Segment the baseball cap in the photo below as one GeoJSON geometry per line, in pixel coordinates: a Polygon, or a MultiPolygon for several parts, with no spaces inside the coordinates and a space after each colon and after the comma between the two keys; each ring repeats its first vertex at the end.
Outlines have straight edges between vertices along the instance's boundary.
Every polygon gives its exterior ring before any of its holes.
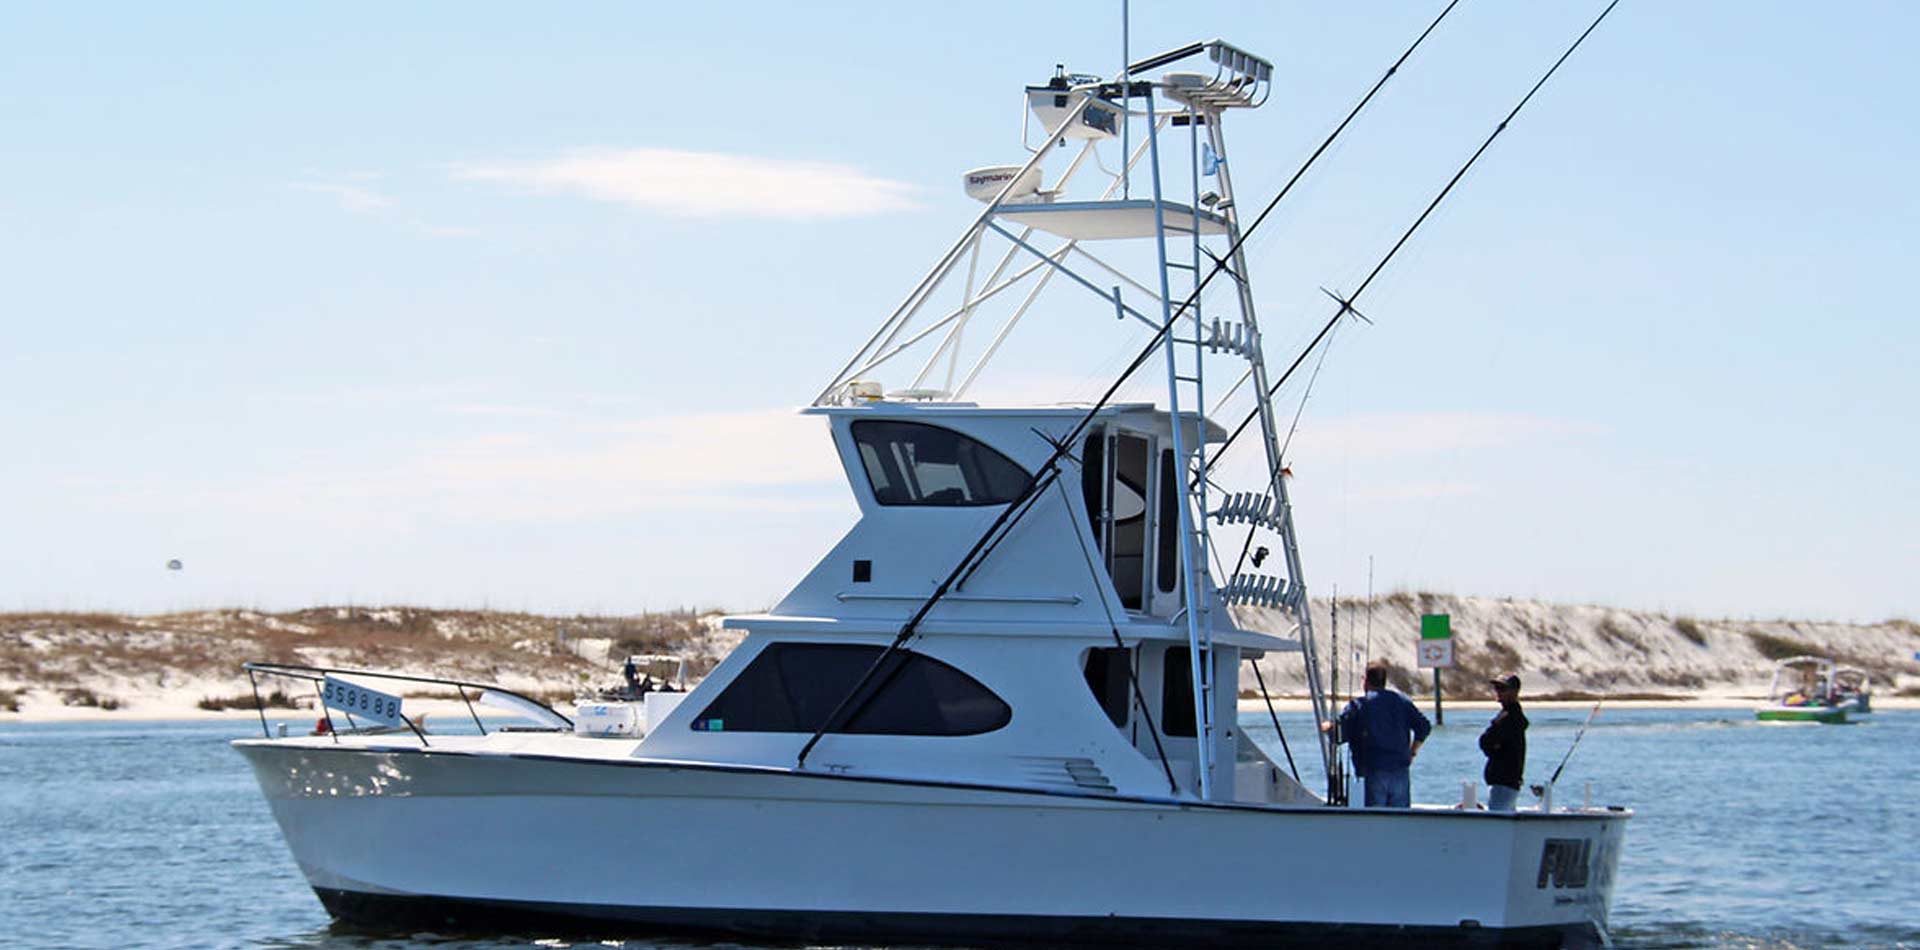
{"type": "Polygon", "coordinates": [[[1498,687],[1515,690],[1520,688],[1521,682],[1517,675],[1510,674],[1504,677],[1489,679],[1490,684],[1498,687]]]}

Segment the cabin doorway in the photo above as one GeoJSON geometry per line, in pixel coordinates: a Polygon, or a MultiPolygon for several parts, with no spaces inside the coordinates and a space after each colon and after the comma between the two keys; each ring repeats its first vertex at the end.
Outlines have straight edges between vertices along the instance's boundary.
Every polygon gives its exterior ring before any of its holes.
{"type": "Polygon", "coordinates": [[[1105,565],[1122,606],[1129,611],[1145,612],[1148,601],[1150,520],[1152,438],[1123,430],[1101,429],[1089,436],[1084,447],[1083,487],[1089,519],[1105,565]]]}
{"type": "Polygon", "coordinates": [[[1180,608],[1181,596],[1178,537],[1179,523],[1178,469],[1172,451],[1156,436],[1119,429],[1097,429],[1083,445],[1082,485],[1088,518],[1101,557],[1122,606],[1129,611],[1169,617],[1180,608]]]}

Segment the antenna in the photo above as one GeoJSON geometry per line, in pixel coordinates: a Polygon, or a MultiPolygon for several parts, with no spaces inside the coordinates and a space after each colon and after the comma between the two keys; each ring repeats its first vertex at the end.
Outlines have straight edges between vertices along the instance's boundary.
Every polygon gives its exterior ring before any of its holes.
{"type": "Polygon", "coordinates": [[[1131,111],[1130,104],[1130,21],[1129,0],[1122,0],[1121,6],[1122,60],[1119,80],[1122,92],[1120,116],[1122,142],[1121,157],[1122,199],[1130,198],[1130,163],[1124,159],[1131,154],[1129,119],[1131,111]]]}
{"type": "Polygon", "coordinates": [[[1374,556],[1370,553],[1368,560],[1367,613],[1365,639],[1365,646],[1367,658],[1371,661],[1371,625],[1374,609],[1374,556]]]}

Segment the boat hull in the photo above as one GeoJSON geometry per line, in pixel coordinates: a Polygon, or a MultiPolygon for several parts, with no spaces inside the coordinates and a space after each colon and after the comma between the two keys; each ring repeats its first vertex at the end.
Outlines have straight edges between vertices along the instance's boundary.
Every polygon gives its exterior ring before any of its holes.
{"type": "Polygon", "coordinates": [[[1266,945],[1337,940],[1363,945],[1558,946],[1603,929],[1627,816],[1605,811],[1507,816],[1443,810],[1285,809],[1187,804],[689,764],[339,747],[266,740],[242,742],[297,862],[329,911],[344,921],[371,928],[684,932],[786,940],[847,940],[952,944],[1266,945]]]}
{"type": "Polygon", "coordinates": [[[1559,948],[1597,944],[1593,928],[1585,925],[1490,929],[1101,916],[943,914],[681,908],[565,903],[557,904],[364,893],[315,887],[316,894],[332,916],[345,923],[377,932],[515,933],[681,935],[698,938],[761,939],[774,942],[904,944],[938,946],[1047,947],[1152,947],[1195,946],[1245,948],[1301,947],[1382,948],[1559,948]]]}
{"type": "Polygon", "coordinates": [[[1848,710],[1843,707],[1764,707],[1756,711],[1756,718],[1761,721],[1804,722],[1815,722],[1831,724],[1845,724],[1848,720],[1848,710]]]}

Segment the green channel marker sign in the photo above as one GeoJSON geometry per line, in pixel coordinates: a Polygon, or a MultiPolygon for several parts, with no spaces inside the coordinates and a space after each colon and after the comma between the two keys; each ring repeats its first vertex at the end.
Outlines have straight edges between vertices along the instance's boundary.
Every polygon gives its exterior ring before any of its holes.
{"type": "Polygon", "coordinates": [[[1416,643],[1417,668],[1441,669],[1454,667],[1453,647],[1449,614],[1426,614],[1421,617],[1420,638],[1416,643]]]}

